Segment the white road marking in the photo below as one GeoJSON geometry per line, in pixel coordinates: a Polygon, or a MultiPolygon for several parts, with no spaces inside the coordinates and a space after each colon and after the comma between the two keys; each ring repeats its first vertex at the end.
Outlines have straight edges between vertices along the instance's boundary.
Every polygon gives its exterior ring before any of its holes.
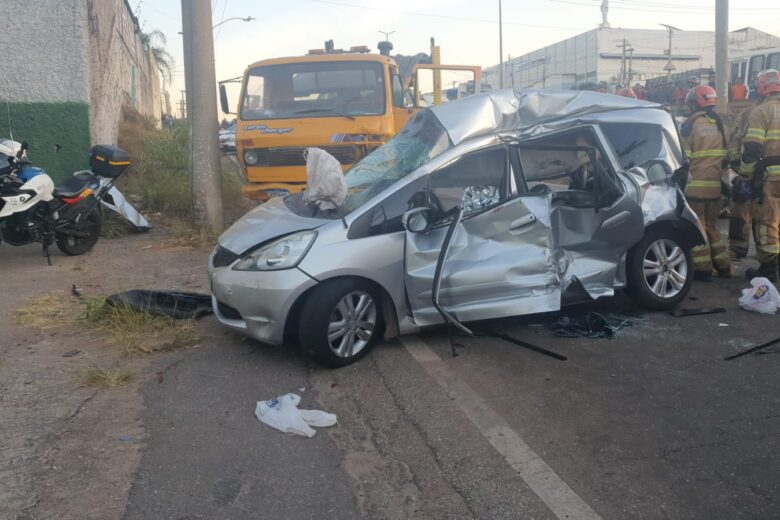
{"type": "Polygon", "coordinates": [[[430,376],[434,378],[490,443],[548,507],[557,518],[569,520],[602,520],[600,516],[555,473],[523,440],[498,413],[491,408],[470,386],[458,379],[437,354],[418,336],[407,336],[399,339],[405,348],[430,376]]]}

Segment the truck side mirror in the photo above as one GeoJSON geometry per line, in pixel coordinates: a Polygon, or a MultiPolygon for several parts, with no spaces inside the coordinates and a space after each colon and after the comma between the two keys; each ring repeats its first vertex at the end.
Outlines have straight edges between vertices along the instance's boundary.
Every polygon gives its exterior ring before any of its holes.
{"type": "Polygon", "coordinates": [[[421,208],[417,208],[407,211],[402,217],[402,225],[405,230],[411,233],[423,233],[429,230],[431,226],[431,212],[430,208],[425,207],[421,208]]]}
{"type": "Polygon", "coordinates": [[[220,83],[219,87],[220,101],[222,112],[226,114],[234,114],[235,112],[230,111],[229,103],[225,85],[220,83]]]}

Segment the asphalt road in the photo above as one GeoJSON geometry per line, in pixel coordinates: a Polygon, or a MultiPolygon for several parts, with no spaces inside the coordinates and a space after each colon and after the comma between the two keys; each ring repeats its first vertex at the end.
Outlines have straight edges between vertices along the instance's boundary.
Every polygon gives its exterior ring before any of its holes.
{"type": "MultiPolygon", "coordinates": [[[[268,348],[221,329],[210,317],[203,325],[208,337],[199,348],[171,353],[157,360],[143,391],[148,442],[130,496],[125,518],[485,518],[563,518],[568,503],[576,502],[573,518],[627,519],[767,519],[780,517],[780,450],[776,441],[780,422],[780,356],[766,353],[725,362],[722,355],[780,335],[778,320],[737,309],[736,300],[744,279],[695,285],[686,307],[724,306],[727,313],[683,318],[644,313],[613,339],[557,338],[541,320],[506,320],[490,326],[569,357],[563,362],[494,338],[460,338],[455,358],[445,330],[433,330],[405,340],[381,344],[363,361],[339,370],[320,369],[293,347],[268,348]],[[340,424],[309,439],[287,436],[260,423],[252,416],[256,402],[288,392],[299,392],[305,406],[337,413],[340,424]],[[537,464],[534,471],[517,471],[525,464],[537,464]],[[427,354],[414,353],[413,345],[422,345],[427,354]]],[[[569,316],[591,311],[629,313],[635,310],[628,299],[619,297],[609,302],[567,310],[569,316]]]]}

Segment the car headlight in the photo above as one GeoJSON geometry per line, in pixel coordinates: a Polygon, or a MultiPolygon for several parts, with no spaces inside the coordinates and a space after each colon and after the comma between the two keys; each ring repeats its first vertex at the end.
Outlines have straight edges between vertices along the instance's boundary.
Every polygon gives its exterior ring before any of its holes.
{"type": "Polygon", "coordinates": [[[258,163],[258,155],[256,151],[254,150],[248,150],[244,152],[244,161],[249,165],[254,165],[258,163]]]}
{"type": "Polygon", "coordinates": [[[233,266],[233,270],[250,271],[269,271],[286,269],[294,267],[301,261],[312,245],[316,236],[316,231],[303,231],[286,236],[248,253],[233,266]]]}

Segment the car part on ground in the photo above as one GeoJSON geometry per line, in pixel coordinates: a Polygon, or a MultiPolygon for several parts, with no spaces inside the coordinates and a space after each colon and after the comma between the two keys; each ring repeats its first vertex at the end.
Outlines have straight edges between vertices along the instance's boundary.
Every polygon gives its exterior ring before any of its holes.
{"type": "Polygon", "coordinates": [[[716,307],[712,308],[699,308],[677,309],[673,310],[668,313],[674,317],[684,317],[704,315],[712,314],[725,313],[727,309],[720,307],[716,307]]]}
{"type": "Polygon", "coordinates": [[[176,319],[197,319],[213,312],[211,295],[190,292],[147,290],[129,290],[120,293],[114,294],[106,298],[106,304],[113,306],[128,306],[138,311],[151,313],[155,315],[166,316],[176,319]]]}
{"type": "Polygon", "coordinates": [[[761,353],[763,350],[775,345],[780,344],[780,337],[774,339],[753,347],[747,349],[731,355],[724,356],[724,360],[728,361],[733,359],[738,358],[751,353],[761,353]]]}

